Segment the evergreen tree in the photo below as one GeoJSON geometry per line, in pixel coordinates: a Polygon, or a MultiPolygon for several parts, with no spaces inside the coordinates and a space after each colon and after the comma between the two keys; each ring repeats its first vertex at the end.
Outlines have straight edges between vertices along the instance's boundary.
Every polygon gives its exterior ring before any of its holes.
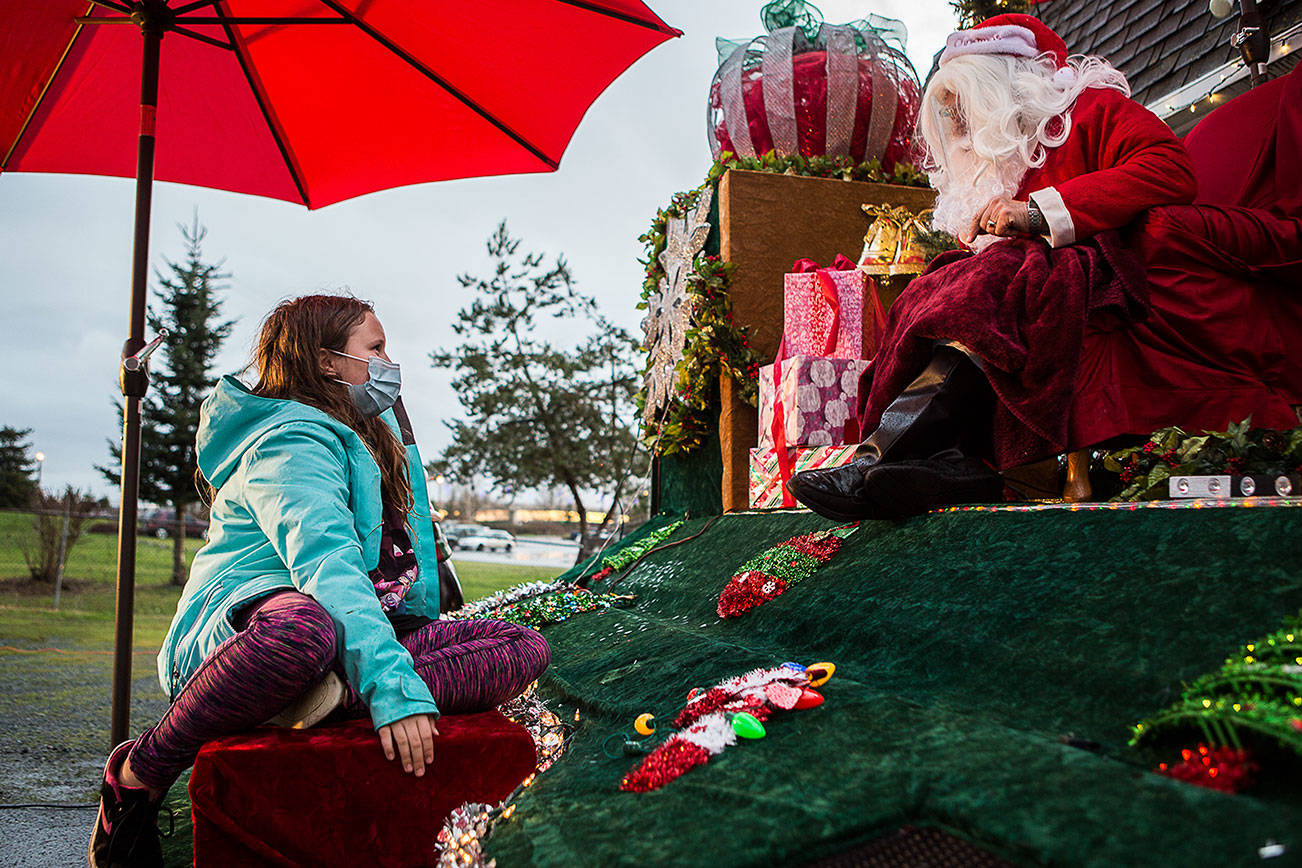
{"type": "MultiPolygon", "coordinates": [[[[165,328],[168,332],[157,354],[152,357],[150,389],[142,403],[142,422],[139,494],[142,500],[171,506],[174,512],[172,584],[181,585],[186,580],[184,515],[197,501],[195,442],[201,403],[217,382],[212,370],[215,358],[235,322],[219,320],[222,303],[218,296],[230,274],[220,272],[223,262],[205,262],[201,245],[208,230],[200,225],[196,213],[192,227],[177,224],[186,245],[186,257],[181,263],[166,260],[167,273],[156,273],[158,307],[151,306],[148,316],[149,328],[156,333],[165,328]]],[[[117,466],[97,468],[113,483],[120,480],[121,445],[110,440],[110,449],[117,466]]]]}
{"type": "Polygon", "coordinates": [[[1028,0],[951,0],[950,4],[958,19],[960,29],[969,29],[986,20],[997,15],[1011,13],[1028,13],[1033,3],[1028,0]]]}
{"type": "Polygon", "coordinates": [[[598,312],[595,300],[577,291],[569,267],[562,255],[546,266],[542,254],[520,254],[520,239],[510,237],[504,220],[486,243],[494,265],[492,276],[459,275],[460,285],[476,294],[470,305],[460,310],[453,331],[465,341],[453,351],[431,353],[432,365],[457,371],[453,385],[469,418],[448,423],[454,439],[435,466],[464,483],[479,475],[507,493],[545,486],[559,486],[568,491],[580,521],[580,540],[590,541],[584,492],[598,490],[612,493],[604,527],[612,522],[629,480],[636,445],[634,393],[638,384],[633,359],[638,342],[625,330],[610,323],[598,312]],[[534,326],[543,317],[568,319],[577,346],[560,347],[538,336],[534,326]]]}
{"type": "Polygon", "coordinates": [[[30,454],[31,444],[28,440],[32,429],[18,429],[7,426],[0,428],[0,508],[27,507],[37,490],[35,461],[30,454]]]}

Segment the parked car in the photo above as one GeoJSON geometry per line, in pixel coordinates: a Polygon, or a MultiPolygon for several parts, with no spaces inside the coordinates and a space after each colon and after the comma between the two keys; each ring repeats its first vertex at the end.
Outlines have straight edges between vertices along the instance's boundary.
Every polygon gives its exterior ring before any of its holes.
{"type": "Polygon", "coordinates": [[[488,551],[502,550],[506,552],[511,552],[515,544],[515,538],[507,531],[488,528],[481,528],[474,531],[470,531],[459,536],[456,544],[458,548],[467,550],[488,551]]]}
{"type": "Polygon", "coordinates": [[[463,535],[483,533],[489,529],[481,525],[465,522],[440,522],[440,528],[449,545],[453,549],[459,548],[459,540],[463,535]]]}
{"type": "MultiPolygon", "coordinates": [[[[138,533],[147,534],[160,539],[169,539],[175,530],[175,510],[168,508],[154,510],[144,515],[138,523],[138,533]]],[[[209,521],[188,513],[184,517],[184,530],[187,537],[206,539],[209,527],[209,521]]]]}

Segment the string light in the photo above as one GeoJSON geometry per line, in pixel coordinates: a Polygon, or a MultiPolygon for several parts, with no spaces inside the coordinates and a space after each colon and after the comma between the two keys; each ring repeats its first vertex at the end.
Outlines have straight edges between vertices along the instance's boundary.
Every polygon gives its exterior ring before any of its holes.
{"type": "Polygon", "coordinates": [[[1300,616],[1292,616],[1275,633],[1245,645],[1218,670],[1190,682],[1174,705],[1134,725],[1130,741],[1132,745],[1166,733],[1200,731],[1204,741],[1193,750],[1181,750],[1181,761],[1174,765],[1160,764],[1157,771],[1188,782],[1233,792],[1249,786],[1256,771],[1256,762],[1244,749],[1244,741],[1261,742],[1302,754],[1302,664],[1296,630],[1300,616]]]}
{"type": "MultiPolygon", "coordinates": [[[[537,777],[559,760],[566,750],[573,727],[565,723],[536,695],[536,682],[529,686],[523,694],[499,707],[501,713],[527,730],[534,742],[538,758],[536,770],[524,779],[502,803],[496,806],[468,803],[462,805],[450,813],[436,839],[437,868],[455,868],[462,865],[474,868],[494,868],[495,860],[484,858],[483,846],[496,824],[510,819],[517,810],[515,799],[536,781],[537,777]]],[[[576,710],[575,721],[580,718],[576,710]]]]}
{"type": "MultiPolygon", "coordinates": [[[[1187,108],[1192,113],[1197,113],[1199,104],[1206,100],[1209,106],[1217,102],[1213,97],[1225,98],[1223,91],[1226,87],[1236,84],[1248,77],[1247,69],[1239,58],[1226,66],[1203,75],[1181,88],[1165,95],[1158,103],[1150,103],[1147,107],[1156,113],[1161,106],[1165,107],[1166,117],[1171,117],[1187,108]]],[[[1269,56],[1272,62],[1281,59],[1293,51],[1293,43],[1302,31],[1302,25],[1295,25],[1284,32],[1274,37],[1269,56]]]]}

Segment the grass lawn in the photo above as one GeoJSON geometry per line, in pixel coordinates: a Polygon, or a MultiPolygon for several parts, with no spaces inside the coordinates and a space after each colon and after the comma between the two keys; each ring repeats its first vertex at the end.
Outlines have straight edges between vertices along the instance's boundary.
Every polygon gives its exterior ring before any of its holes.
{"type": "MultiPolygon", "coordinates": [[[[23,553],[24,546],[31,547],[36,539],[29,514],[0,512],[0,644],[39,647],[109,648],[113,647],[116,561],[116,534],[84,532],[69,552],[58,612],[53,610],[53,586],[30,581],[23,553]]],[[[139,649],[155,649],[160,645],[176,607],[181,588],[170,585],[172,541],[138,537],[133,646],[139,649]]],[[[554,578],[555,568],[459,561],[456,566],[466,600],[472,600],[520,583],[554,578]]],[[[187,564],[203,542],[199,540],[186,540],[187,564]]]]}
{"type": "MultiPolygon", "coordinates": [[[[115,605],[116,533],[84,533],[69,554],[58,612],[53,609],[53,586],[31,581],[22,550],[31,549],[35,538],[30,515],[0,512],[0,755],[5,759],[5,772],[0,777],[0,804],[43,803],[90,806],[96,802],[100,771],[109,743],[115,605]]],[[[135,734],[161,717],[168,705],[155,676],[155,659],[182,590],[170,584],[172,542],[141,536],[138,541],[131,689],[130,729],[135,734]]],[[[554,578],[558,569],[475,562],[456,563],[466,600],[472,600],[520,583],[554,578]]],[[[189,864],[191,856],[190,810],[187,793],[188,772],[171,789],[166,804],[175,816],[175,836],[165,841],[169,864],[189,864]]],[[[93,809],[73,817],[60,810],[52,819],[88,829],[93,809]]],[[[83,850],[79,839],[71,852],[50,852],[51,864],[73,864],[83,850]]],[[[202,541],[186,540],[187,559],[191,559],[202,541]]],[[[6,863],[4,846],[0,843],[0,863],[6,863]]]]}

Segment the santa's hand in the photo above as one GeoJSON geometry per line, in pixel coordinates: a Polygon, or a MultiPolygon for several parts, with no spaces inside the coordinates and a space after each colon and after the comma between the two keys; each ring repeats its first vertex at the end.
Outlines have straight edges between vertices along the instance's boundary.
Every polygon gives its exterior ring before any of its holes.
{"type": "Polygon", "coordinates": [[[960,240],[969,245],[979,234],[989,234],[999,236],[1010,236],[1026,234],[1030,232],[1030,225],[1027,202],[1001,196],[993,198],[975,217],[960,240]]]}

